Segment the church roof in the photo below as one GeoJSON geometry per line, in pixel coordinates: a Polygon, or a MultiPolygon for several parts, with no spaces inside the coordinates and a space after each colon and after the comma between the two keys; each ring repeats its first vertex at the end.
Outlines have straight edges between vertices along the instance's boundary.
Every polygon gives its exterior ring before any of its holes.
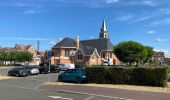
{"type": "Polygon", "coordinates": [[[61,41],[56,44],[53,48],[66,48],[71,47],[72,48],[76,48],[76,40],[66,37],[67,38],[65,38],[61,41]]]}
{"type": "Polygon", "coordinates": [[[96,48],[94,48],[87,46],[82,47],[84,48],[79,48],[79,49],[84,55],[88,56],[92,55],[95,49],[96,48]]]}
{"type": "Polygon", "coordinates": [[[87,46],[92,47],[97,49],[98,53],[100,53],[102,51],[112,51],[113,50],[113,46],[111,42],[110,43],[110,39],[94,39],[90,40],[84,40],[79,42],[84,46],[87,46]]]}

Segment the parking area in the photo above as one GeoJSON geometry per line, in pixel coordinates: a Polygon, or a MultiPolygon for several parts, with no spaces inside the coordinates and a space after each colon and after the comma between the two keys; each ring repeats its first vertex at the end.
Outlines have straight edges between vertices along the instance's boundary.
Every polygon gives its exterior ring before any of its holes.
{"type": "MultiPolygon", "coordinates": [[[[43,74],[33,75],[29,75],[26,77],[16,77],[19,79],[25,79],[34,81],[45,82],[49,81],[52,82],[56,82],[58,79],[58,74],[60,73],[52,73],[48,74],[43,74]]],[[[0,76],[2,76],[6,77],[8,73],[9,70],[13,68],[0,68],[0,76]]],[[[15,77],[14,77],[12,78],[17,78],[15,77]]]]}

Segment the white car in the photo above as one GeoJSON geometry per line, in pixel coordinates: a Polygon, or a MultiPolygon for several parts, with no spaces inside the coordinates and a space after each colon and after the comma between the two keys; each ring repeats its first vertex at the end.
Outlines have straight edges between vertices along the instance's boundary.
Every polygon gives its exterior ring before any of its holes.
{"type": "Polygon", "coordinates": [[[75,69],[75,65],[73,64],[56,64],[62,69],[60,70],[65,71],[69,69],[75,69]]]}
{"type": "Polygon", "coordinates": [[[109,61],[103,61],[102,66],[108,66],[109,65],[109,61]]]}
{"type": "Polygon", "coordinates": [[[33,75],[38,75],[39,73],[39,68],[37,67],[30,67],[30,74],[33,75]]]}

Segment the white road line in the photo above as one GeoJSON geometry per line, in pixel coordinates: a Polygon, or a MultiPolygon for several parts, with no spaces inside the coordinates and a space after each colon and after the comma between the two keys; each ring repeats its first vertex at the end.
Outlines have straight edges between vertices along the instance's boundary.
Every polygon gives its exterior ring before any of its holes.
{"type": "MultiPolygon", "coordinates": [[[[113,99],[115,99],[118,100],[116,99],[120,100],[118,99],[123,100],[134,100],[136,99],[124,98],[111,96],[102,95],[94,94],[80,92],[69,91],[65,90],[58,90],[56,91],[51,91],[54,92],[61,92],[65,93],[63,92],[67,93],[71,93],[80,94],[93,96],[98,97],[108,98],[113,99]]],[[[44,89],[37,89],[40,90],[50,91],[52,90],[44,89]]]]}
{"type": "Polygon", "coordinates": [[[74,100],[71,98],[64,98],[60,96],[48,96],[50,98],[57,99],[70,100],[74,100]]]}
{"type": "Polygon", "coordinates": [[[91,100],[95,97],[97,96],[91,96],[84,99],[85,100],[91,100]]]}

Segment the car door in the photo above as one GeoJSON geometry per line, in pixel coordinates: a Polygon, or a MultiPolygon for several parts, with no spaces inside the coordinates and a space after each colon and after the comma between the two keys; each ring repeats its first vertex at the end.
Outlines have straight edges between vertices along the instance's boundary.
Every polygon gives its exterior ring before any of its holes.
{"type": "Polygon", "coordinates": [[[64,80],[71,81],[75,81],[72,79],[74,79],[73,75],[74,76],[73,70],[72,69],[68,69],[70,70],[67,70],[64,76],[65,76],[64,79],[64,80]]]}

